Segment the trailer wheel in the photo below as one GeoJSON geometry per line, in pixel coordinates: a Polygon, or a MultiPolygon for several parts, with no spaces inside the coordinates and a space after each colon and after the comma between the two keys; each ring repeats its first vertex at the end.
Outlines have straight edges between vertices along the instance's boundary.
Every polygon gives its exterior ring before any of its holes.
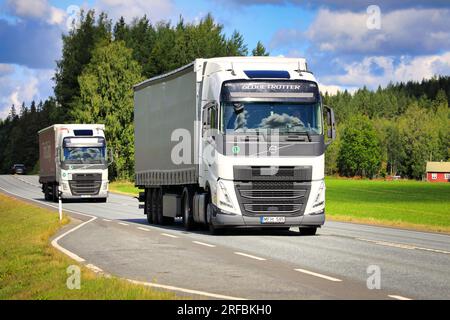
{"type": "Polygon", "coordinates": [[[317,228],[318,227],[299,227],[300,235],[305,236],[314,236],[316,234],[317,228]]]}
{"type": "Polygon", "coordinates": [[[151,197],[152,201],[151,202],[151,212],[152,220],[153,224],[159,224],[158,215],[158,210],[159,210],[157,202],[158,202],[158,191],[155,187],[153,190],[152,188],[151,197]]]}
{"type": "Polygon", "coordinates": [[[151,224],[153,224],[152,207],[152,189],[146,189],[145,195],[146,195],[145,199],[144,212],[146,214],[148,223],[151,224]]]}
{"type": "Polygon", "coordinates": [[[163,193],[162,188],[158,188],[157,191],[157,213],[158,219],[157,217],[158,224],[163,225],[164,225],[163,206],[163,193]]]}
{"type": "Polygon", "coordinates": [[[185,188],[183,192],[182,203],[183,223],[184,226],[186,230],[191,230],[194,228],[195,224],[193,218],[192,210],[193,206],[191,193],[188,188],[185,188]]]}

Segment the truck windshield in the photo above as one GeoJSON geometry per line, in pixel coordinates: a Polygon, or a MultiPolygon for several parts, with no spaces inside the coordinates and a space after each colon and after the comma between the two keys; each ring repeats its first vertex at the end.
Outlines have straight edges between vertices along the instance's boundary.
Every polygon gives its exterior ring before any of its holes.
{"type": "Polygon", "coordinates": [[[79,164],[100,164],[105,162],[105,147],[64,147],[64,160],[66,163],[79,164]]]}
{"type": "Polygon", "coordinates": [[[276,129],[282,134],[284,133],[291,134],[308,132],[314,134],[322,134],[322,115],[320,103],[295,103],[273,102],[227,102],[222,104],[222,130],[226,133],[245,133],[276,129]]]}

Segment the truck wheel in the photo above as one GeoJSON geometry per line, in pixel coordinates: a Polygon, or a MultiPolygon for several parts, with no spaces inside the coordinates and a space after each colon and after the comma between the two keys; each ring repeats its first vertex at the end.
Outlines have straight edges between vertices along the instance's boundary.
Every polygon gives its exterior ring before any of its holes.
{"type": "Polygon", "coordinates": [[[193,219],[192,210],[193,206],[192,205],[192,198],[190,193],[188,189],[186,187],[183,193],[182,211],[183,213],[183,224],[186,230],[191,230],[193,229],[195,224],[193,219]]]}
{"type": "Polygon", "coordinates": [[[49,192],[49,188],[47,184],[44,184],[43,187],[44,193],[44,197],[46,201],[48,201],[52,200],[49,192]]]}
{"type": "Polygon", "coordinates": [[[56,202],[57,203],[59,199],[58,198],[58,186],[55,184],[53,184],[52,187],[52,198],[53,202],[56,202]]]}
{"type": "Polygon", "coordinates": [[[157,192],[157,222],[159,225],[163,225],[164,224],[163,209],[163,193],[161,188],[158,188],[156,194],[157,192]]]}
{"type": "Polygon", "coordinates": [[[158,207],[157,203],[158,201],[158,197],[157,192],[159,191],[155,188],[153,188],[151,194],[152,194],[151,199],[152,199],[151,204],[151,212],[153,224],[159,224],[158,217],[158,207]]]}
{"type": "Polygon", "coordinates": [[[316,234],[317,228],[318,227],[308,227],[302,228],[304,227],[299,227],[300,235],[305,236],[314,236],[316,234]]]}
{"type": "Polygon", "coordinates": [[[152,207],[152,189],[146,189],[146,191],[145,196],[146,194],[145,202],[144,213],[146,214],[148,223],[151,224],[153,224],[152,207]]]}
{"type": "Polygon", "coordinates": [[[210,235],[219,235],[224,233],[224,229],[214,226],[212,222],[211,215],[212,205],[210,201],[210,197],[208,197],[207,207],[206,214],[206,220],[210,235]]]}

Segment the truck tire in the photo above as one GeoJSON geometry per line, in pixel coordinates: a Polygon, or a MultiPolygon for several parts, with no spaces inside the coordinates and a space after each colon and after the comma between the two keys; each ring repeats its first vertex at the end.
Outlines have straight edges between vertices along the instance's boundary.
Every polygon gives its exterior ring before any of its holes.
{"type": "Polygon", "coordinates": [[[46,201],[50,201],[52,200],[51,196],[49,192],[49,188],[47,184],[45,184],[47,183],[43,184],[44,197],[46,201]]]}
{"type": "Polygon", "coordinates": [[[318,227],[299,227],[300,235],[305,236],[314,236],[316,234],[317,228],[318,227]]]}
{"type": "Polygon", "coordinates": [[[144,212],[147,217],[147,220],[150,225],[153,224],[152,207],[152,189],[146,189],[145,193],[145,197],[144,212]]]}
{"type": "Polygon", "coordinates": [[[53,202],[57,203],[59,199],[58,198],[58,186],[55,184],[53,184],[52,187],[52,198],[53,202]]]}
{"type": "Polygon", "coordinates": [[[212,197],[208,196],[207,201],[206,217],[205,220],[207,224],[209,232],[212,235],[219,235],[224,233],[224,229],[223,228],[219,228],[213,225],[211,218],[210,219],[212,207],[211,198],[212,197]]]}
{"type": "Polygon", "coordinates": [[[194,229],[195,225],[195,223],[193,219],[193,211],[192,213],[193,205],[193,198],[191,193],[189,189],[185,188],[183,192],[182,203],[183,224],[186,230],[190,230],[194,229]]]}
{"type": "Polygon", "coordinates": [[[151,194],[152,194],[151,199],[152,199],[151,204],[151,212],[153,224],[159,224],[158,215],[159,206],[158,205],[158,189],[154,188],[153,187],[151,194]]]}

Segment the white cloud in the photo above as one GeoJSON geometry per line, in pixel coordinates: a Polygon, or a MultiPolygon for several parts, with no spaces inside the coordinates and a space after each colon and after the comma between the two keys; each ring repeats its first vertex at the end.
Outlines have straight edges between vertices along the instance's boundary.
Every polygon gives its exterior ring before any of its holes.
{"type": "Polygon", "coordinates": [[[173,0],[132,0],[128,1],[118,0],[97,0],[94,6],[98,11],[103,11],[107,12],[109,17],[113,19],[119,19],[122,15],[128,23],[135,17],[141,17],[145,14],[153,22],[159,21],[170,18],[174,12],[175,6],[173,0]]]}
{"type": "Polygon", "coordinates": [[[443,50],[450,50],[450,29],[447,24],[450,19],[450,9],[403,9],[385,13],[381,11],[381,29],[368,29],[366,23],[370,16],[366,11],[357,12],[345,11],[332,11],[328,9],[320,9],[313,21],[306,31],[291,29],[278,30],[273,37],[271,43],[272,47],[289,47],[294,43],[310,41],[312,50],[335,54],[358,55],[405,55],[434,54],[443,50]]]}
{"type": "Polygon", "coordinates": [[[430,78],[436,75],[450,75],[450,51],[442,54],[413,57],[413,58],[404,56],[399,59],[392,57],[379,56],[367,57],[360,61],[347,64],[336,60],[336,63],[340,63],[345,73],[337,75],[330,75],[321,77],[321,81],[328,84],[332,84],[347,87],[361,87],[365,85],[372,89],[377,87],[378,85],[385,86],[390,82],[404,82],[412,80],[419,81],[430,78]],[[373,72],[375,68],[378,72],[373,72]]]}
{"type": "Polygon", "coordinates": [[[42,69],[36,70],[17,65],[10,65],[0,64],[0,70],[8,69],[7,73],[0,73],[0,118],[4,119],[8,116],[10,109],[13,104],[14,104],[18,110],[24,101],[28,107],[33,99],[37,102],[47,99],[52,94],[51,79],[55,70],[49,69],[42,69]]]}
{"type": "Polygon", "coordinates": [[[12,65],[8,64],[0,63],[0,77],[10,74],[15,71],[12,65]]]}
{"type": "Polygon", "coordinates": [[[337,94],[338,91],[342,92],[346,90],[350,92],[352,92],[356,90],[355,88],[349,88],[341,86],[335,85],[327,85],[319,83],[319,88],[321,93],[325,94],[326,92],[330,95],[334,95],[337,94]]]}
{"type": "Polygon", "coordinates": [[[60,24],[64,21],[66,16],[66,12],[60,9],[50,5],[47,0],[8,0],[7,5],[12,14],[13,14],[20,18],[28,18],[40,20],[52,25],[56,24],[60,24]]]}
{"type": "Polygon", "coordinates": [[[47,0],[8,0],[7,3],[10,9],[12,9],[15,14],[20,17],[24,17],[41,18],[46,14],[49,6],[47,0]]]}
{"type": "Polygon", "coordinates": [[[420,0],[403,0],[399,1],[387,0],[379,0],[375,1],[371,0],[357,0],[359,1],[351,0],[215,0],[219,2],[232,3],[245,6],[246,5],[283,5],[290,4],[302,6],[308,9],[313,9],[319,7],[325,7],[337,9],[354,9],[361,10],[366,8],[370,5],[376,4],[385,10],[389,10],[403,8],[439,8],[448,6],[448,0],[430,0],[426,1],[420,0]]]}

